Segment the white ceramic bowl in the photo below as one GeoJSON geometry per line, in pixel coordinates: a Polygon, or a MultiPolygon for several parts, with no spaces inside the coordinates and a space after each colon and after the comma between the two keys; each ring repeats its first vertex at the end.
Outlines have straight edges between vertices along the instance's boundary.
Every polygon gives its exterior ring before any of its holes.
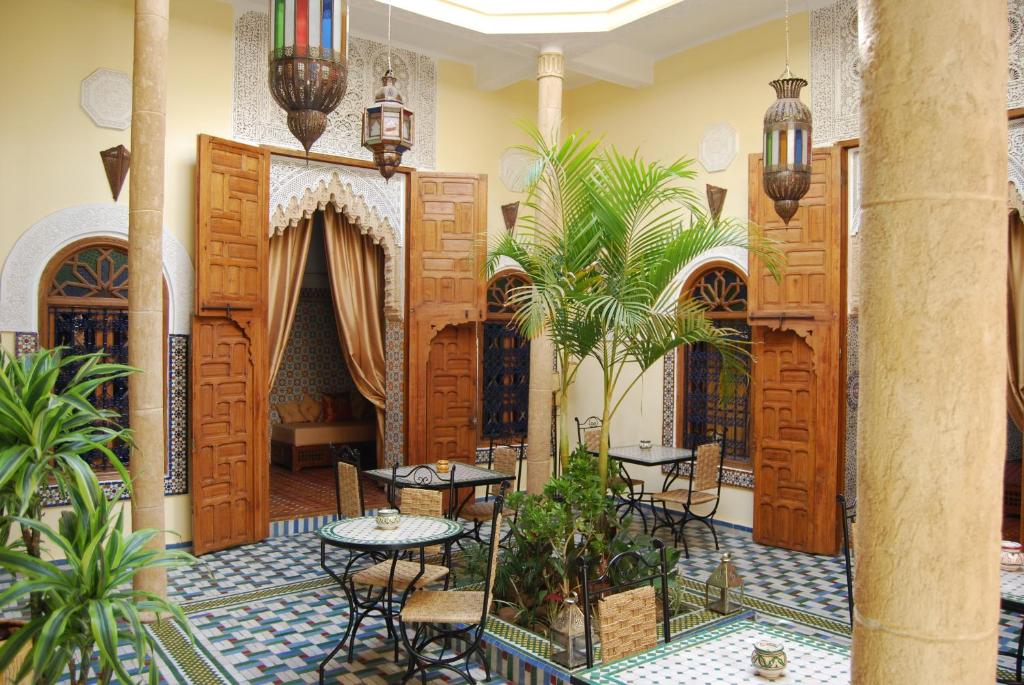
{"type": "Polygon", "coordinates": [[[401,516],[399,510],[386,508],[377,510],[375,518],[377,528],[384,530],[395,530],[399,525],[401,516]]]}

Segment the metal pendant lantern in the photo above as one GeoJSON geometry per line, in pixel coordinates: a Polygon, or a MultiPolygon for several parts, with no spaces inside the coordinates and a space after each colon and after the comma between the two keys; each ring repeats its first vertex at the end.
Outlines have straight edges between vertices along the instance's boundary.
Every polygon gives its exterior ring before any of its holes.
{"type": "Polygon", "coordinates": [[[382,79],[382,84],[375,94],[375,102],[364,111],[361,138],[363,147],[372,152],[374,161],[381,174],[386,180],[391,178],[401,163],[403,153],[411,149],[414,141],[414,113],[406,107],[391,66],[391,6],[389,2],[388,9],[388,67],[382,79]]]}
{"type": "Polygon", "coordinates": [[[270,0],[270,21],[269,82],[272,95],[286,113],[288,128],[307,152],[326,130],[328,115],[336,109],[347,91],[348,0],[270,0]]]}
{"type": "Polygon", "coordinates": [[[787,226],[799,207],[799,201],[809,190],[811,178],[811,134],[812,130],[810,109],[800,100],[800,90],[808,84],[805,79],[794,76],[789,70],[789,8],[787,0],[786,7],[786,67],[784,73],[770,84],[776,93],[777,99],[767,111],[764,118],[763,183],[765,193],[773,200],[776,212],[787,226]]]}

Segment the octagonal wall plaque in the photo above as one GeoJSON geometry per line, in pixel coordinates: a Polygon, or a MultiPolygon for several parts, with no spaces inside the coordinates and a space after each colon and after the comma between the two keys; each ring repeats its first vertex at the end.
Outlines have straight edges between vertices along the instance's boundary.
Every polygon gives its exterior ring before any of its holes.
{"type": "Polygon", "coordinates": [[[123,130],[130,126],[132,105],[132,83],[130,75],[124,72],[103,68],[98,68],[83,80],[81,86],[81,107],[94,123],[100,127],[123,130]]]}
{"type": "Polygon", "coordinates": [[[711,173],[725,171],[735,158],[739,147],[739,136],[735,128],[727,122],[720,122],[706,127],[704,134],[701,140],[699,158],[701,163],[707,172],[711,173]]]}

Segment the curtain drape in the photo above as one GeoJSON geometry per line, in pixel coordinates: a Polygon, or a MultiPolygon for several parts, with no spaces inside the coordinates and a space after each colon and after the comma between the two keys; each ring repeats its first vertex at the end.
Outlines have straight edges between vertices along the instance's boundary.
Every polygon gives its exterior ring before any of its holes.
{"type": "Polygon", "coordinates": [[[272,388],[283,359],[288,339],[293,325],[302,282],[312,233],[313,218],[302,219],[296,226],[288,228],[271,238],[269,247],[268,290],[268,339],[270,370],[269,382],[272,388]]]}
{"type": "Polygon", "coordinates": [[[1007,407],[1011,418],[1018,427],[1024,430],[1024,223],[1018,210],[1011,210],[1009,214],[1008,229],[1008,388],[1007,407]]]}
{"type": "Polygon", "coordinates": [[[347,364],[357,389],[377,409],[377,464],[382,465],[386,374],[385,366],[383,313],[384,291],[384,256],[381,248],[351,225],[345,216],[330,205],[324,210],[324,236],[331,290],[339,336],[347,364]]]}

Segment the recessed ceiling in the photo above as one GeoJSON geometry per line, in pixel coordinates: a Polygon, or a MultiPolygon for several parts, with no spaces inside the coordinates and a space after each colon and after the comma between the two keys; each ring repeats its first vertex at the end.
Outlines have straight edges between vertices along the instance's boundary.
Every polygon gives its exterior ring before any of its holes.
{"type": "MultiPolygon", "coordinates": [[[[537,52],[544,47],[559,47],[566,58],[565,86],[570,89],[600,80],[634,88],[653,84],[655,62],[679,52],[783,16],[785,0],[392,0],[392,41],[395,46],[474,66],[477,89],[496,90],[535,76],[537,52]],[[449,13],[473,14],[497,22],[514,22],[524,17],[543,18],[540,29],[517,33],[507,28],[490,34],[439,18],[430,8],[444,6],[449,13]],[[572,7],[572,16],[613,14],[621,9],[648,14],[609,30],[582,31],[559,19],[572,7]]],[[[380,42],[387,40],[387,0],[349,0],[351,33],[380,42]]],[[[267,0],[213,0],[233,2],[238,11],[267,11],[267,0]]],[[[835,0],[790,0],[793,15],[828,4],[835,0]]]]}
{"type": "MultiPolygon", "coordinates": [[[[610,31],[686,0],[592,0],[584,3],[579,0],[390,0],[391,4],[397,8],[485,34],[557,34],[610,31]]],[[[389,0],[376,0],[386,4],[389,0]]]]}

